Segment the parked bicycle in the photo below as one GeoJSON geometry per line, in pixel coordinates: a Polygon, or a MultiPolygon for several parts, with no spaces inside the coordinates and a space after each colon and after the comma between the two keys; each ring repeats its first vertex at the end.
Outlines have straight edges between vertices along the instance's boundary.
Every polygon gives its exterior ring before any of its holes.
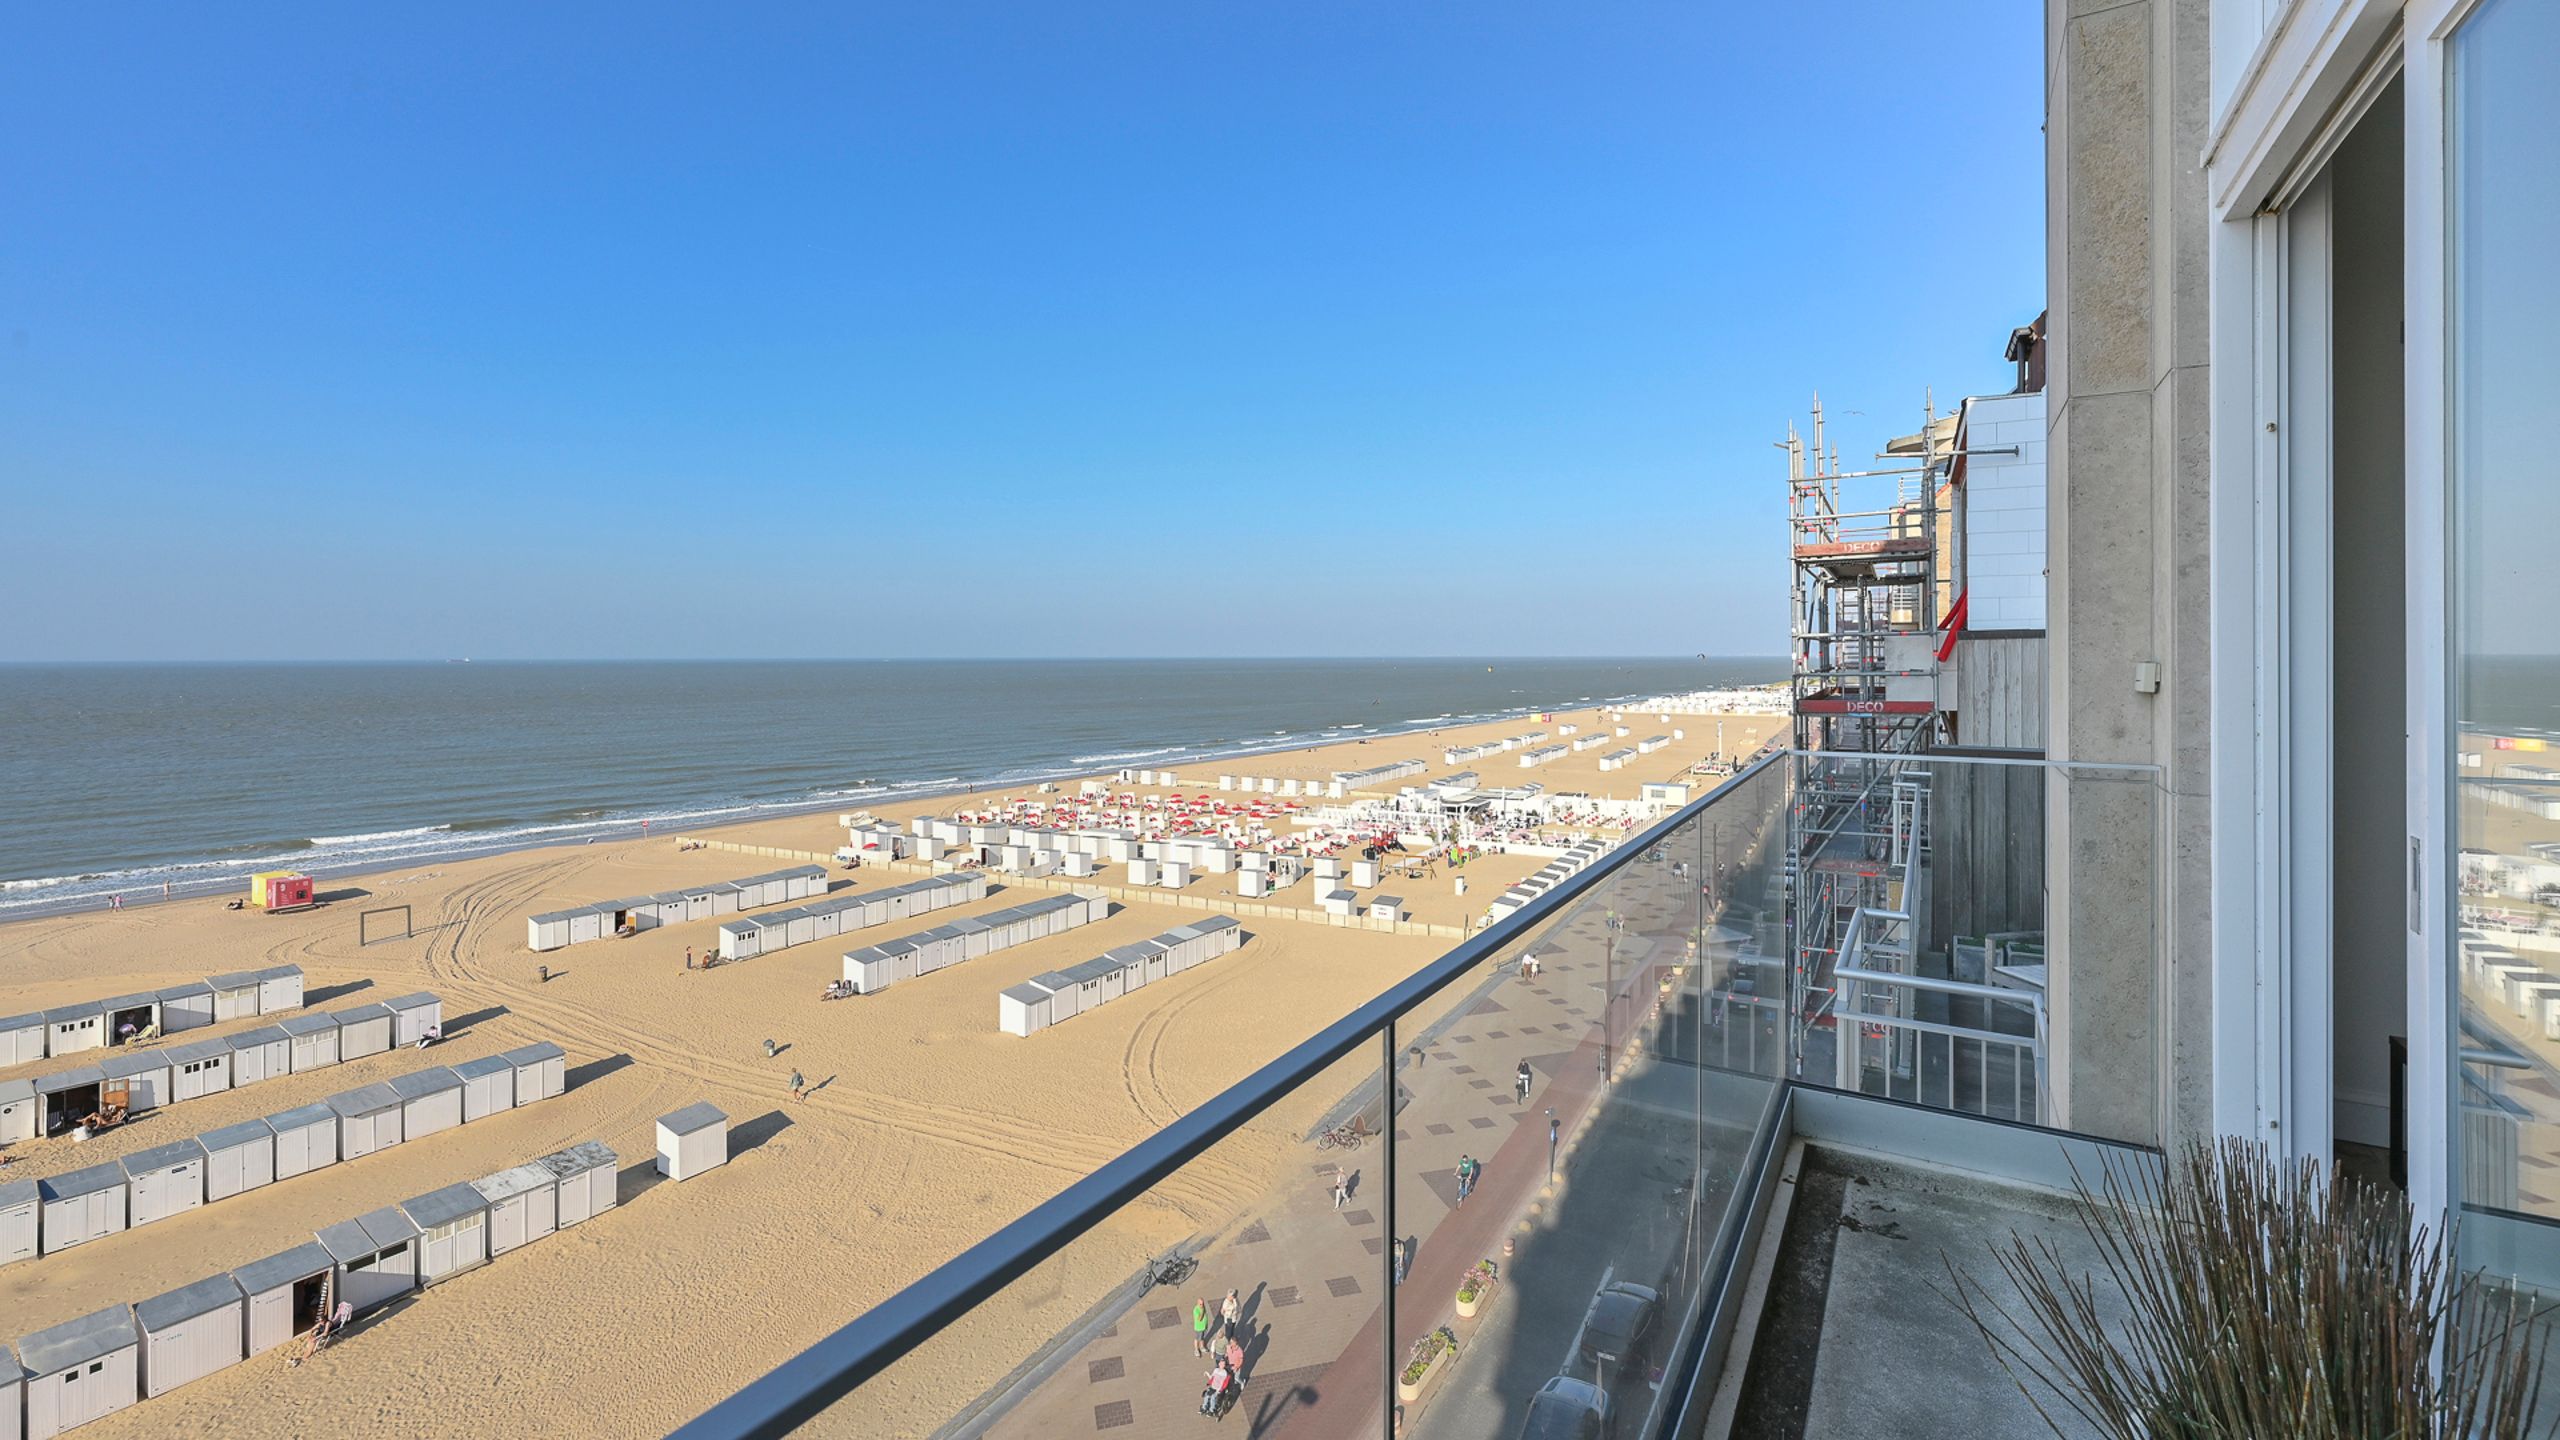
{"type": "Polygon", "coordinates": [[[1178,1287],[1187,1282],[1197,1269],[1197,1260],[1176,1251],[1158,1259],[1150,1260],[1141,1290],[1151,1290],[1159,1286],[1178,1287]]]}
{"type": "Polygon", "coordinates": [[[1351,1150],[1359,1148],[1370,1136],[1357,1119],[1318,1133],[1316,1139],[1317,1149],[1322,1150],[1342,1149],[1351,1150]]]}

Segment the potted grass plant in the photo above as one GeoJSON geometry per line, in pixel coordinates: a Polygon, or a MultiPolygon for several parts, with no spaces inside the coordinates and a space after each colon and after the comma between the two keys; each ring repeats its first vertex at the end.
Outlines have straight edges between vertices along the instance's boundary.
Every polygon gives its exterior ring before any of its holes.
{"type": "Polygon", "coordinates": [[[2094,1431],[2113,1440],[2312,1440],[2330,1437],[2486,1437],[2515,1440],[2534,1435],[2546,1316],[2523,1294],[2458,1268],[2450,1235],[2414,1224],[2399,1194],[2327,1175],[2316,1162],[2276,1160],[2254,1141],[2193,1142],[2161,1163],[2108,1160],[2095,1182],[2076,1174],[2072,1210],[2098,1253],[2094,1272],[2047,1241],[2013,1237],[1992,1252],[2013,1297],[1948,1262],[1953,1300],[2057,1436],[2094,1431]]]}

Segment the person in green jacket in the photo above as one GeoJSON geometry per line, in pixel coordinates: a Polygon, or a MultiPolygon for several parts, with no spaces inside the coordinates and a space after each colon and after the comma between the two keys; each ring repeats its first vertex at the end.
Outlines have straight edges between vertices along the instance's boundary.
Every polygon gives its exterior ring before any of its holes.
{"type": "Polygon", "coordinates": [[[1196,1299],[1191,1318],[1195,1339],[1195,1356],[1205,1356],[1208,1351],[1208,1338],[1211,1321],[1211,1312],[1204,1299],[1196,1299]]]}

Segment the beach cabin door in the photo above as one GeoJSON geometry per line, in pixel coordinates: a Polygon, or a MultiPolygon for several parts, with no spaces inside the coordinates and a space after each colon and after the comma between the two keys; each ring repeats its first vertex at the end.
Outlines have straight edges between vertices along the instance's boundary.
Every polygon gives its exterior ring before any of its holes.
{"type": "Polygon", "coordinates": [[[413,1288],[413,1262],[407,1242],[346,1266],[342,1298],[359,1313],[404,1294],[413,1288]]]}

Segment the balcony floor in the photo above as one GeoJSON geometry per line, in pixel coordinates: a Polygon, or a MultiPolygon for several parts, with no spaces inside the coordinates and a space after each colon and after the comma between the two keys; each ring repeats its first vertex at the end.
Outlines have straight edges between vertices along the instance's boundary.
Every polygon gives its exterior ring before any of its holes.
{"type": "MultiPolygon", "coordinates": [[[[1906,1166],[1848,1150],[1809,1146],[1800,1153],[1784,1233],[1780,1238],[1730,1433],[1737,1440],[1796,1440],[1800,1437],[1992,1437],[2045,1435],[2053,1433],[1968,1320],[1950,1303],[1949,1263],[1980,1279],[2005,1303],[2015,1299],[1990,1250],[2013,1235],[2050,1243],[2073,1266],[2097,1264],[2094,1249],[2060,1195],[1974,1176],[1906,1166]]],[[[2095,1435],[2046,1395],[2069,1436],[2095,1435]]]]}

